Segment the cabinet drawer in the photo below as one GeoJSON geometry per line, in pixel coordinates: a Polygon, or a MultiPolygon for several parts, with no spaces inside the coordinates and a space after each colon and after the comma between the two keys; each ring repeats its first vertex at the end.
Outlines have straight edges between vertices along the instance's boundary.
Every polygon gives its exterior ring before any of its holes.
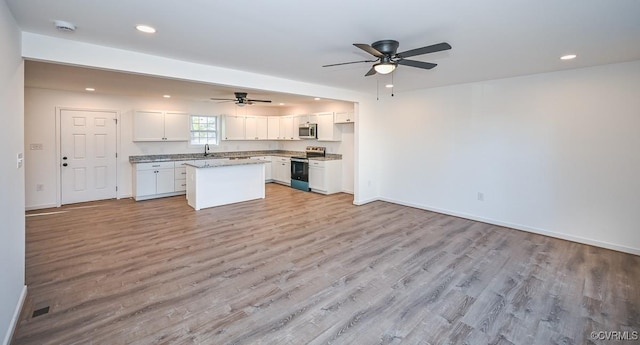
{"type": "Polygon", "coordinates": [[[169,168],[174,168],[174,162],[172,161],[170,162],[160,162],[140,163],[136,164],[136,169],[137,171],[148,170],[158,169],[169,168]]]}
{"type": "Polygon", "coordinates": [[[196,162],[193,160],[188,160],[186,161],[175,161],[174,163],[176,168],[185,167],[185,164],[190,163],[188,164],[193,164],[196,162]]]}
{"type": "Polygon", "coordinates": [[[186,187],[187,183],[186,184],[186,179],[176,179],[175,181],[175,185],[174,187],[176,192],[186,191],[186,187]]]}
{"type": "Polygon", "coordinates": [[[186,175],[187,175],[186,171],[186,167],[182,166],[184,167],[176,167],[175,170],[175,180],[179,180],[186,179],[186,175]]]}
{"type": "Polygon", "coordinates": [[[274,161],[279,162],[290,162],[290,158],[286,157],[274,157],[274,161]]]}
{"type": "Polygon", "coordinates": [[[312,166],[323,168],[325,167],[325,161],[323,161],[309,160],[309,165],[312,166]]]}

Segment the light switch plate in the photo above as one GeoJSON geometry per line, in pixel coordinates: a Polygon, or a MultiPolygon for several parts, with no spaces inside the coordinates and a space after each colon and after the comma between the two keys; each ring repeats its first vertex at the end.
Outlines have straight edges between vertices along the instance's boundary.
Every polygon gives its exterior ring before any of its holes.
{"type": "Polygon", "coordinates": [[[33,143],[35,144],[30,144],[30,150],[43,150],[43,144],[39,143],[33,143]]]}
{"type": "Polygon", "coordinates": [[[17,156],[17,167],[18,169],[22,167],[23,163],[23,153],[18,153],[17,156]]]}

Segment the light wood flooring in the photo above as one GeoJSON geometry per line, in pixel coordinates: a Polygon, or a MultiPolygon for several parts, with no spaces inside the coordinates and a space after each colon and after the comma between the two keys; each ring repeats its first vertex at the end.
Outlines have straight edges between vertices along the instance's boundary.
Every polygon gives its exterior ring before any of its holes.
{"type": "Polygon", "coordinates": [[[269,183],[266,199],[195,211],[180,197],[145,201],[115,200],[75,205],[47,211],[66,213],[27,217],[26,274],[29,294],[12,344],[592,344],[616,343],[590,339],[591,331],[640,331],[640,257],[383,202],[353,207],[351,195],[322,196],[269,183]],[[31,318],[32,311],[50,305],[50,313],[31,318]]]}

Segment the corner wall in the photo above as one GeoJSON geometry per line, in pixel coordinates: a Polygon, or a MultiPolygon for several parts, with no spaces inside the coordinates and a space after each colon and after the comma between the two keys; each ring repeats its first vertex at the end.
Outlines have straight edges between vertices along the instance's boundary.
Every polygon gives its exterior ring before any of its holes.
{"type": "Polygon", "coordinates": [[[381,163],[381,196],[385,200],[627,252],[640,254],[640,213],[637,208],[640,203],[640,117],[640,61],[423,90],[399,94],[384,103],[390,120],[379,123],[384,129],[381,163]]]}
{"type": "Polygon", "coordinates": [[[8,343],[26,292],[25,279],[25,261],[24,168],[17,168],[17,155],[23,152],[23,125],[24,117],[23,112],[24,66],[21,56],[21,34],[5,2],[0,0],[0,61],[0,137],[2,141],[0,148],[0,199],[0,341],[4,344],[8,343]]]}

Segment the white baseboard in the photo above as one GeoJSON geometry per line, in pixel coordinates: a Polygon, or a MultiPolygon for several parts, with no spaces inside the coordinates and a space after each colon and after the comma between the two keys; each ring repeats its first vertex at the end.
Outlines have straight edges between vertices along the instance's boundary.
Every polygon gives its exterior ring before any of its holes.
{"type": "Polygon", "coordinates": [[[25,209],[27,211],[43,209],[50,208],[56,208],[59,206],[56,204],[41,204],[43,205],[38,205],[26,206],[25,209]]]}
{"type": "Polygon", "coordinates": [[[359,206],[370,203],[375,201],[382,200],[374,196],[374,198],[372,198],[361,200],[354,200],[353,204],[357,206],[359,206]]]}
{"type": "Polygon", "coordinates": [[[14,311],[10,326],[4,338],[3,345],[9,345],[11,341],[17,325],[27,294],[27,287],[28,286],[24,285],[17,305],[14,311]]]}
{"type": "Polygon", "coordinates": [[[344,193],[350,194],[352,195],[355,193],[353,192],[355,191],[351,190],[342,189],[341,192],[344,193]]]}
{"type": "Polygon", "coordinates": [[[620,245],[591,239],[572,235],[555,232],[514,223],[505,222],[493,219],[442,209],[416,204],[401,201],[383,197],[378,199],[379,200],[406,206],[430,211],[458,217],[482,222],[528,232],[556,238],[570,241],[623,252],[640,256],[640,249],[620,245]]]}

